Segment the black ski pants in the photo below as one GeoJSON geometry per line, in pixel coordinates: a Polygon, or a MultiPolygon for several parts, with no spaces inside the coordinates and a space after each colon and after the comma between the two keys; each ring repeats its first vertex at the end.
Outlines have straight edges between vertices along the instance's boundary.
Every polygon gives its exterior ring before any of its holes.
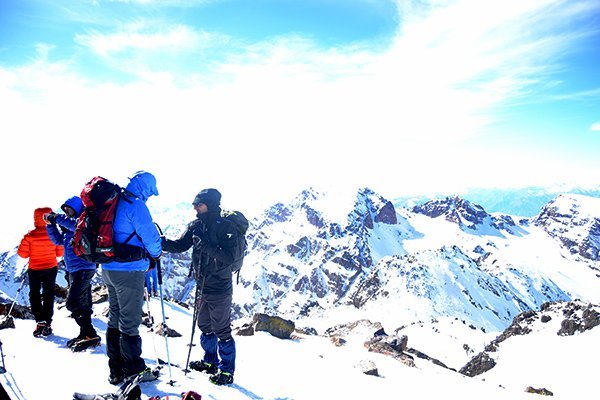
{"type": "Polygon", "coordinates": [[[93,311],[92,305],[91,282],[95,274],[96,270],[81,270],[75,271],[69,274],[69,279],[70,285],[66,303],[67,309],[71,312],[72,316],[80,328],[80,335],[91,337],[96,336],[96,332],[92,324],[91,318],[93,311]]]}
{"type": "Polygon", "coordinates": [[[58,270],[57,266],[48,269],[38,270],[28,269],[29,285],[30,288],[29,295],[31,310],[35,318],[36,322],[46,322],[47,324],[51,324],[54,310],[55,288],[55,283],[58,270]]]}

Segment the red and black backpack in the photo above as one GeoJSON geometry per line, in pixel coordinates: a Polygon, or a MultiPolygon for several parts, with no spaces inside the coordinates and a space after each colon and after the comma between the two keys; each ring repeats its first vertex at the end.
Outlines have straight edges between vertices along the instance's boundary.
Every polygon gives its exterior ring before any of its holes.
{"type": "MultiPolygon", "coordinates": [[[[125,198],[123,189],[116,184],[98,175],[86,183],[81,193],[81,198],[84,208],[78,218],[72,243],[73,250],[77,256],[94,263],[100,264],[115,261],[118,251],[116,244],[113,240],[113,226],[118,202],[121,198],[125,198]]],[[[123,246],[135,235],[135,231],[128,237],[123,246]]]]}

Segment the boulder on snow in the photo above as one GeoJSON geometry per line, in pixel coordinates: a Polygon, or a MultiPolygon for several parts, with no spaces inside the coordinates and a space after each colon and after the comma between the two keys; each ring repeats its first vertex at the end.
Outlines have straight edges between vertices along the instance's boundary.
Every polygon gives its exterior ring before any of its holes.
{"type": "Polygon", "coordinates": [[[266,314],[258,313],[253,316],[252,322],[255,331],[265,331],[276,337],[283,339],[290,339],[291,335],[295,328],[295,325],[293,321],[287,320],[277,316],[271,316],[266,314]]]}
{"type": "Polygon", "coordinates": [[[234,328],[234,333],[239,336],[253,336],[254,334],[254,328],[252,324],[250,323],[246,323],[239,327],[234,328]]]}
{"type": "Polygon", "coordinates": [[[0,330],[5,329],[11,328],[14,329],[15,327],[14,320],[12,316],[7,316],[1,320],[0,323],[0,330]]]}
{"type": "Polygon", "coordinates": [[[9,303],[0,304],[0,315],[6,315],[10,312],[10,316],[21,319],[35,319],[31,312],[29,307],[19,305],[15,303],[14,306],[11,302],[9,303]],[[11,309],[12,306],[12,311],[11,309]]]}
{"type": "Polygon", "coordinates": [[[66,299],[68,294],[68,288],[60,286],[61,285],[55,284],[54,293],[55,291],[55,297],[59,298],[60,299],[66,299]]]}
{"type": "Polygon", "coordinates": [[[530,386],[528,386],[525,390],[525,392],[549,396],[553,396],[553,392],[545,388],[534,388],[530,386]]]}
{"type": "Polygon", "coordinates": [[[380,376],[379,375],[377,367],[373,361],[367,360],[361,360],[358,365],[357,367],[366,375],[376,376],[380,376]]]}

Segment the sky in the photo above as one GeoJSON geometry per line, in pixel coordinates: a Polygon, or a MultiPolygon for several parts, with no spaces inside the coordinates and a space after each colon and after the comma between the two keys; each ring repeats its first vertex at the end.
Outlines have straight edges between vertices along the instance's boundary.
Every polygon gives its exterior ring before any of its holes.
{"type": "MultiPolygon", "coordinates": [[[[218,387],[209,383],[206,375],[195,371],[185,374],[182,369],[186,362],[191,332],[191,311],[166,301],[164,307],[169,327],[183,336],[165,339],[140,326],[145,364],[155,368],[157,358],[172,363],[162,366],[159,380],[141,384],[143,400],[156,395],[178,400],[180,393],[191,390],[201,394],[203,399],[221,400],[276,399],[309,400],[319,398],[337,399],[356,398],[397,399],[399,395],[411,397],[510,400],[535,398],[525,392],[525,387],[546,388],[554,393],[553,400],[587,398],[596,390],[595,369],[589,367],[600,355],[597,343],[600,337],[600,327],[572,336],[557,336],[562,317],[560,308],[551,313],[551,321],[543,325],[538,320],[531,334],[513,337],[500,344],[498,352],[490,354],[499,362],[496,367],[480,377],[469,378],[414,356],[415,367],[409,367],[391,356],[370,352],[363,345],[374,333],[373,328],[363,324],[343,335],[346,345],[336,347],[329,337],[298,334],[291,340],[278,339],[265,332],[257,332],[252,336],[236,336],[237,359],[234,386],[218,387]],[[362,374],[361,365],[372,362],[378,370],[379,377],[362,374]],[[568,348],[568,351],[552,351],[560,348],[568,348]]],[[[47,398],[69,399],[74,392],[94,394],[115,392],[116,388],[107,382],[108,370],[105,344],[82,353],[73,353],[65,347],[66,341],[75,335],[78,329],[65,308],[56,306],[52,335],[46,338],[34,338],[31,334],[34,328],[33,320],[13,319],[17,328],[0,330],[6,373],[0,375],[0,382],[15,400],[47,398]]],[[[408,346],[444,362],[449,367],[459,369],[500,333],[475,331],[453,318],[442,318],[437,323],[423,322],[409,327],[401,333],[408,335],[408,346]],[[470,356],[463,348],[464,343],[473,350],[470,356]]],[[[106,302],[94,305],[94,324],[104,340],[107,319],[102,315],[106,302]]],[[[159,298],[151,298],[150,303],[151,314],[157,322],[163,321],[159,298]]],[[[189,359],[196,360],[202,356],[196,344],[189,359]]],[[[379,322],[383,315],[374,316],[372,322],[379,322]]]]}
{"type": "Polygon", "coordinates": [[[216,187],[223,193],[223,204],[253,214],[310,186],[327,189],[369,187],[388,197],[427,192],[456,192],[467,187],[507,187],[567,183],[581,185],[597,184],[600,166],[600,4],[594,0],[420,0],[393,1],[385,0],[254,0],[117,0],[107,1],[5,0],[0,3],[0,181],[4,194],[0,203],[12,233],[0,239],[2,248],[14,246],[23,232],[32,227],[32,209],[41,206],[59,207],[65,199],[80,192],[84,183],[98,174],[125,185],[129,175],[140,169],[156,174],[160,195],[148,204],[166,205],[190,201],[201,188],[216,187]]]}

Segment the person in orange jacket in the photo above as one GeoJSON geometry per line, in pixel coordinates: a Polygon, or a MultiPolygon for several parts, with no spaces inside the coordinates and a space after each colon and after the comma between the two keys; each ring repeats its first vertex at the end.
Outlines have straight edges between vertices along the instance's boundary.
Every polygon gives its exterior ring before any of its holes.
{"type": "Polygon", "coordinates": [[[64,253],[64,246],[56,245],[51,241],[46,229],[45,215],[51,213],[52,209],[48,207],[34,209],[34,222],[35,228],[23,236],[17,251],[18,255],[23,258],[29,258],[28,273],[30,290],[29,297],[32,311],[37,324],[33,333],[34,337],[49,336],[52,332],[51,325],[54,308],[54,295],[55,283],[58,270],[57,257],[62,257],[64,253]]]}

